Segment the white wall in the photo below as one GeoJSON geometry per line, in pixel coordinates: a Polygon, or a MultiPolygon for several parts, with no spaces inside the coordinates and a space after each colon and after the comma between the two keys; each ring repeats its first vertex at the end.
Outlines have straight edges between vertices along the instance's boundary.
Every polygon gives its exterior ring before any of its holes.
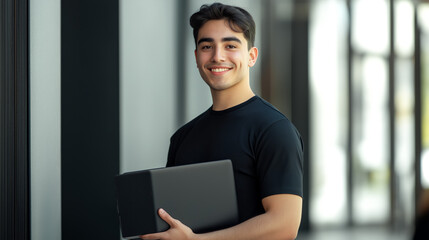
{"type": "Polygon", "coordinates": [[[176,128],[175,106],[176,94],[176,40],[176,1],[164,0],[151,1],[145,0],[120,0],[120,112],[120,157],[121,161],[120,168],[121,172],[164,166],[166,162],[170,136],[176,128]]]}
{"type": "Polygon", "coordinates": [[[29,6],[30,48],[29,52],[30,66],[29,72],[30,84],[30,134],[31,186],[31,240],[56,240],[61,239],[61,180],[60,173],[61,167],[60,110],[61,106],[60,97],[61,69],[60,60],[60,0],[39,0],[37,1],[30,1],[29,6]]]}

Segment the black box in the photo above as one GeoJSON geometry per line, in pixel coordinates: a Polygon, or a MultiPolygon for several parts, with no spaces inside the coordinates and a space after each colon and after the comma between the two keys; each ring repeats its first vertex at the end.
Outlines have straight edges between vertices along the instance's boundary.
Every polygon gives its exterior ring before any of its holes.
{"type": "Polygon", "coordinates": [[[217,161],[164,168],[152,169],[121,174],[115,178],[116,187],[117,204],[123,238],[131,239],[149,233],[161,232],[168,229],[169,225],[159,217],[157,212],[159,208],[163,208],[174,218],[179,220],[197,233],[221,229],[232,226],[238,223],[238,212],[232,164],[230,160],[217,161]]]}

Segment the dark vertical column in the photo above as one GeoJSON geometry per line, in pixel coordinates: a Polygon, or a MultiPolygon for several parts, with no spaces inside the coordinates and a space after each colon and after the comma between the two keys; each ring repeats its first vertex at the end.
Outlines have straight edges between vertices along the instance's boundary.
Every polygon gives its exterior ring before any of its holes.
{"type": "Polygon", "coordinates": [[[292,26],[292,62],[292,81],[291,85],[292,101],[292,121],[299,131],[304,143],[304,195],[302,219],[301,226],[301,230],[309,230],[310,226],[309,222],[310,176],[310,162],[309,153],[310,143],[309,145],[310,128],[309,95],[309,21],[308,17],[309,11],[309,1],[296,0],[294,6],[295,6],[294,13],[296,14],[293,19],[292,26]]]}
{"type": "Polygon", "coordinates": [[[272,0],[266,0],[262,6],[263,8],[263,26],[265,26],[261,29],[262,37],[261,45],[262,51],[260,51],[265,53],[261,55],[261,74],[262,78],[261,85],[261,97],[270,102],[271,102],[271,98],[272,94],[271,90],[272,84],[271,86],[273,76],[272,75],[273,70],[272,67],[272,61],[271,50],[272,52],[271,44],[272,40],[271,36],[272,22],[273,22],[272,17],[272,0]]]}
{"type": "Polygon", "coordinates": [[[13,8],[14,1],[10,0],[0,4],[0,16],[1,20],[0,25],[1,28],[0,47],[0,112],[1,116],[0,123],[0,172],[0,239],[14,239],[14,214],[12,210],[15,206],[14,183],[15,173],[15,169],[13,164],[15,159],[14,148],[15,137],[14,134],[15,123],[14,116],[14,66],[15,59],[14,50],[14,7],[13,8]]]}
{"type": "Polygon", "coordinates": [[[119,239],[119,229],[114,192],[114,176],[119,173],[119,26],[118,0],[62,0],[61,5],[61,123],[61,143],[62,159],[61,163],[62,213],[62,240],[74,239],[119,239]]]}
{"type": "Polygon", "coordinates": [[[29,176],[29,162],[28,95],[28,1],[24,0],[4,0],[0,5],[0,239],[21,240],[30,239],[29,176]]]}
{"type": "Polygon", "coordinates": [[[188,0],[183,0],[177,2],[177,26],[176,30],[177,38],[176,47],[177,51],[176,58],[177,85],[176,90],[177,98],[176,105],[176,109],[177,127],[181,126],[185,124],[186,102],[186,81],[185,77],[186,61],[184,61],[184,56],[186,56],[186,38],[186,30],[189,24],[189,17],[187,13],[189,6],[188,0]]]}
{"type": "Polygon", "coordinates": [[[421,162],[422,140],[422,91],[421,74],[422,70],[421,53],[421,32],[418,21],[418,4],[414,4],[414,43],[415,47],[414,54],[415,54],[414,59],[414,105],[414,134],[415,150],[414,149],[415,168],[415,216],[417,216],[418,201],[420,200],[420,195],[422,191],[421,178],[421,162]]]}
{"type": "Polygon", "coordinates": [[[15,217],[16,215],[15,223],[16,239],[30,239],[30,175],[29,152],[29,93],[28,89],[29,85],[28,70],[28,0],[15,1],[15,29],[15,53],[16,57],[15,62],[15,137],[15,182],[16,190],[15,194],[16,200],[15,217]]]}

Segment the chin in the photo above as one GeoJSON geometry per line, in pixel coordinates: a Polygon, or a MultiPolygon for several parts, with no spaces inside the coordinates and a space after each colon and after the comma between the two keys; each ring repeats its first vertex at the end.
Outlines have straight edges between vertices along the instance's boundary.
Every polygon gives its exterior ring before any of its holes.
{"type": "Polygon", "coordinates": [[[235,86],[241,82],[239,81],[235,81],[237,82],[232,81],[232,79],[224,79],[220,81],[215,79],[209,79],[205,80],[206,83],[212,90],[221,91],[229,89],[235,86]]]}
{"type": "Polygon", "coordinates": [[[211,89],[217,91],[221,91],[229,89],[235,86],[237,84],[211,84],[209,85],[211,89]]]}

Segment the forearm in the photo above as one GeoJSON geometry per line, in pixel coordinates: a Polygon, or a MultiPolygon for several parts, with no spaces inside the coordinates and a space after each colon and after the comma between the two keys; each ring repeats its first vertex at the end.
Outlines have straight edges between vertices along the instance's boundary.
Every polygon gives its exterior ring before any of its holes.
{"type": "Polygon", "coordinates": [[[166,212],[162,209],[159,210],[159,214],[162,219],[168,223],[170,227],[167,231],[158,233],[148,234],[141,236],[142,239],[181,240],[242,240],[262,240],[267,239],[271,240],[282,239],[295,239],[297,234],[301,219],[302,201],[301,197],[294,195],[284,194],[270,196],[263,199],[262,203],[264,207],[265,213],[254,217],[242,223],[230,228],[203,234],[196,234],[188,227],[178,220],[173,218],[166,212]]]}
{"type": "Polygon", "coordinates": [[[281,239],[295,239],[297,234],[299,223],[297,225],[296,221],[292,221],[288,223],[286,218],[278,214],[268,212],[252,218],[238,225],[225,229],[217,231],[201,234],[197,234],[197,240],[232,240],[230,239],[239,240],[259,240],[268,239],[272,240],[281,239]]]}

